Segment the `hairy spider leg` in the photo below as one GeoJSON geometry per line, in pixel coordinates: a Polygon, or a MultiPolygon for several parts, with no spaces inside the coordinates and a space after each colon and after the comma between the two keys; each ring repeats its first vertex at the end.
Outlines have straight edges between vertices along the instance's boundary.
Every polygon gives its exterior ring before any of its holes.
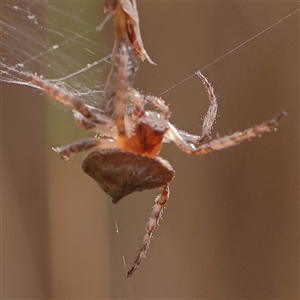
{"type": "MultiPolygon", "coordinates": [[[[212,86],[205,76],[199,71],[197,71],[196,74],[202,81],[208,95],[210,105],[204,118],[202,128],[202,135],[200,136],[191,134],[179,129],[175,129],[186,143],[195,144],[202,142],[205,136],[209,136],[211,133],[213,125],[216,119],[218,106],[216,97],[214,93],[214,90],[212,86]]],[[[162,99],[151,95],[146,97],[146,100],[161,110],[166,120],[170,118],[170,110],[169,108],[162,99]]],[[[167,133],[165,141],[169,141],[167,133]]],[[[172,127],[175,128],[174,124],[172,127]]]]}
{"type": "Polygon", "coordinates": [[[59,147],[53,147],[52,149],[57,153],[58,153],[63,160],[67,161],[72,154],[76,154],[80,152],[85,151],[91,150],[95,148],[101,147],[102,148],[113,148],[115,147],[113,143],[110,140],[98,138],[89,138],[76,142],[72,143],[68,145],[59,147]]]}
{"type": "Polygon", "coordinates": [[[238,144],[245,140],[248,140],[261,134],[268,131],[277,124],[281,117],[286,116],[287,112],[284,111],[272,119],[254,127],[249,128],[241,132],[237,132],[230,135],[215,139],[198,147],[194,145],[201,142],[205,136],[210,134],[214,122],[216,118],[217,110],[217,102],[213,87],[204,75],[199,70],[195,73],[202,81],[206,89],[210,103],[208,110],[203,123],[203,131],[201,136],[193,135],[178,129],[168,121],[169,130],[166,133],[165,138],[172,141],[185,152],[189,154],[203,155],[212,152],[212,151],[224,149],[238,144]]]}
{"type": "Polygon", "coordinates": [[[215,139],[211,141],[196,148],[194,145],[188,144],[184,138],[177,130],[174,126],[170,126],[169,128],[171,139],[180,149],[189,154],[204,155],[209,153],[213,151],[224,149],[232,146],[237,145],[243,141],[259,136],[263,133],[268,131],[277,124],[279,120],[288,114],[285,110],[272,119],[254,127],[249,128],[241,132],[236,132],[230,135],[215,139]]]}
{"type": "Polygon", "coordinates": [[[57,86],[49,81],[45,80],[38,76],[27,72],[23,72],[13,68],[6,67],[7,70],[21,78],[32,83],[37,87],[38,87],[55,100],[63,105],[68,106],[73,108],[90,121],[101,124],[104,121],[98,119],[97,115],[93,114],[88,108],[77,96],[68,94],[68,93],[63,91],[57,86]]]}
{"type": "Polygon", "coordinates": [[[127,276],[128,277],[132,275],[136,270],[142,261],[146,256],[146,253],[149,248],[151,240],[153,236],[153,232],[156,227],[159,223],[159,221],[162,217],[163,211],[166,205],[166,203],[169,198],[170,193],[169,184],[166,184],[160,188],[161,192],[161,194],[156,197],[154,207],[153,205],[152,210],[148,221],[145,226],[145,234],[143,238],[142,246],[138,252],[138,254],[134,262],[134,264],[132,268],[128,271],[127,276]]]}
{"type": "Polygon", "coordinates": [[[210,104],[210,105],[204,118],[202,128],[202,134],[199,141],[197,142],[201,142],[204,138],[205,136],[209,136],[211,133],[213,125],[214,124],[216,119],[218,106],[217,101],[217,99],[215,95],[214,90],[211,84],[203,74],[199,71],[196,72],[196,75],[201,79],[204,86],[205,86],[208,97],[210,104]]]}
{"type": "MultiPolygon", "coordinates": [[[[20,76],[31,82],[42,89],[45,93],[52,97],[56,101],[66,106],[74,107],[73,113],[75,118],[76,123],[80,125],[85,128],[92,129],[97,132],[108,135],[112,132],[107,130],[110,128],[104,125],[112,124],[113,120],[108,117],[104,115],[92,113],[88,108],[78,97],[70,95],[62,91],[55,85],[49,82],[44,80],[38,76],[26,72],[22,72],[14,70],[20,76]]],[[[68,145],[60,147],[51,148],[60,155],[62,159],[67,160],[73,154],[83,151],[90,150],[96,147],[102,147],[113,148],[114,146],[109,140],[105,140],[97,138],[90,138],[78,142],[72,143],[68,145]]]]}
{"type": "Polygon", "coordinates": [[[171,114],[170,111],[169,107],[165,104],[165,101],[158,97],[151,95],[145,97],[146,101],[150,103],[156,107],[161,111],[163,115],[165,120],[167,120],[169,119],[171,114]]]}
{"type": "Polygon", "coordinates": [[[135,123],[146,114],[144,109],[145,105],[145,97],[135,89],[134,88],[130,88],[129,91],[129,96],[131,101],[133,105],[133,108],[130,115],[131,115],[131,118],[135,123]]]}
{"type": "MultiPolygon", "coordinates": [[[[94,127],[101,132],[101,128],[102,129],[106,127],[102,125],[107,123],[109,119],[105,116],[102,117],[100,114],[93,114],[83,102],[79,98],[75,96],[71,96],[66,93],[62,91],[55,85],[49,82],[44,80],[38,76],[30,74],[30,73],[15,71],[19,73],[22,77],[33,83],[40,88],[47,94],[57,101],[67,106],[73,107],[77,112],[83,116],[84,121],[79,121],[79,117],[75,112],[75,116],[77,119],[77,124],[81,124],[85,127],[94,127]]],[[[51,148],[60,155],[62,159],[67,160],[71,154],[75,154],[82,151],[90,150],[96,147],[107,147],[113,148],[114,146],[109,140],[105,140],[97,138],[90,138],[61,147],[51,148]]]]}
{"type": "Polygon", "coordinates": [[[95,123],[87,119],[81,114],[77,111],[73,109],[73,116],[75,121],[79,126],[84,128],[84,129],[93,131],[94,132],[99,133],[103,136],[112,137],[112,128],[114,127],[115,121],[111,118],[103,114],[96,114],[99,121],[99,123],[95,123]]]}
{"type": "MultiPolygon", "coordinates": [[[[174,140],[184,140],[184,143],[194,144],[201,143],[205,137],[210,135],[214,124],[216,119],[217,113],[218,108],[217,99],[215,95],[214,90],[211,84],[205,76],[198,70],[195,74],[200,78],[205,88],[208,95],[209,102],[210,104],[206,114],[203,120],[202,129],[202,133],[200,136],[191,134],[179,129],[175,129],[175,125],[170,126],[177,131],[176,135],[179,134],[181,138],[177,138],[174,140]]],[[[163,100],[153,96],[148,96],[145,98],[150,100],[148,101],[155,101],[153,104],[161,108],[161,110],[164,111],[164,108],[161,107],[161,103],[157,101],[161,101],[164,107],[169,108],[165,105],[163,100]]],[[[167,134],[165,139],[169,140],[167,134]]],[[[170,112],[165,111],[166,114],[170,112]]]]}
{"type": "Polygon", "coordinates": [[[126,79],[128,86],[132,85],[135,74],[138,69],[138,64],[133,51],[131,45],[127,45],[126,43],[118,41],[118,47],[114,47],[111,56],[111,68],[108,76],[106,80],[101,98],[101,109],[107,114],[113,114],[115,109],[116,94],[119,84],[119,74],[120,70],[119,66],[121,62],[123,64],[121,56],[126,54],[129,59],[127,63],[126,68],[126,79]]]}
{"type": "Polygon", "coordinates": [[[87,119],[93,122],[99,122],[99,121],[96,115],[91,112],[88,108],[77,96],[71,95],[65,92],[60,89],[54,84],[53,84],[48,81],[44,80],[38,76],[27,73],[25,73],[28,80],[35,84],[35,85],[39,87],[47,94],[57,101],[61,103],[66,106],[69,106],[73,108],[80,113],[87,119]]]}
{"type": "Polygon", "coordinates": [[[118,85],[116,91],[115,98],[115,108],[114,110],[116,122],[117,127],[120,135],[126,135],[124,116],[125,118],[126,108],[129,102],[129,92],[128,94],[129,84],[127,70],[129,63],[129,56],[127,46],[122,45],[119,56],[118,71],[118,85]]]}

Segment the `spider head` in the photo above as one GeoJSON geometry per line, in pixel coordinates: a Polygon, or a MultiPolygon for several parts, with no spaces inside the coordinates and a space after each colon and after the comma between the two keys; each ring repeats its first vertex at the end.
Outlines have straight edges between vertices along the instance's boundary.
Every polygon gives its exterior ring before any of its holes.
{"type": "Polygon", "coordinates": [[[161,114],[151,111],[146,111],[144,117],[141,118],[137,123],[135,127],[135,134],[140,137],[139,138],[141,143],[145,143],[151,147],[150,145],[155,146],[159,144],[161,144],[163,137],[168,128],[167,122],[166,121],[161,114]]]}
{"type": "Polygon", "coordinates": [[[151,156],[155,156],[159,151],[161,147],[162,142],[164,135],[168,128],[168,124],[162,115],[156,112],[146,111],[131,128],[130,132],[128,132],[126,136],[119,136],[117,143],[118,147],[126,150],[134,152],[141,155],[151,156]]]}

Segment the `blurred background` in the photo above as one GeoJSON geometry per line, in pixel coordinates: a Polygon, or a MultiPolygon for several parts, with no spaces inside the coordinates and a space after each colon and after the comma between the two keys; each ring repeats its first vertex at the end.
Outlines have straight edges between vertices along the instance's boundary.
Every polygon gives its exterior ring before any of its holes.
{"type": "MultiPolygon", "coordinates": [[[[158,2],[138,1],[141,24],[141,32],[146,50],[157,66],[141,63],[134,85],[146,94],[162,95],[172,110],[171,122],[179,128],[197,134],[208,104],[204,88],[196,75],[179,85],[178,83],[204,67],[203,72],[214,86],[219,105],[218,117],[212,136],[225,135],[268,120],[283,110],[288,110],[289,116],[281,120],[276,130],[238,146],[202,157],[190,156],[182,152],[173,144],[164,145],[160,155],[169,160],[177,174],[171,185],[171,195],[159,227],[155,230],[151,248],[137,272],[128,281],[122,257],[124,256],[129,269],[140,246],[143,230],[158,190],[136,193],[113,205],[109,198],[81,169],[82,154],[65,163],[51,150],[52,146],[64,145],[91,135],[75,125],[70,112],[48,103],[37,90],[19,85],[1,83],[2,121],[2,299],[126,299],[299,299],[299,11],[238,49],[206,68],[209,64],[299,8],[299,3],[273,2],[158,2]],[[117,235],[115,222],[120,230],[117,235]]],[[[61,2],[56,4],[61,11],[65,11],[64,24],[75,31],[79,18],[86,18],[98,25],[103,20],[102,3],[61,2]]],[[[93,36],[110,50],[114,41],[112,24],[107,24],[103,31],[93,36]]],[[[110,64],[105,64],[100,80],[103,85],[110,64]]],[[[51,10],[43,17],[51,19],[55,11],[51,2],[51,10]]]]}

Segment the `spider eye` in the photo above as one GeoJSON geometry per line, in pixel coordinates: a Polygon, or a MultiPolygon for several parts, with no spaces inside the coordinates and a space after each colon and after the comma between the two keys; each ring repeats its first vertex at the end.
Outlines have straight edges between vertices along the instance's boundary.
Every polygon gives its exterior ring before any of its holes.
{"type": "Polygon", "coordinates": [[[153,132],[156,134],[160,134],[164,132],[164,130],[163,126],[155,125],[153,129],[153,132]]]}

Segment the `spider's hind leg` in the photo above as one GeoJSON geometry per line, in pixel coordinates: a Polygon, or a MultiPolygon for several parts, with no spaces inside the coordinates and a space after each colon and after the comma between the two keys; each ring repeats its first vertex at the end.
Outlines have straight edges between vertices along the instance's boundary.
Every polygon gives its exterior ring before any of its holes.
{"type": "Polygon", "coordinates": [[[163,210],[170,195],[169,184],[166,184],[160,188],[161,192],[161,194],[156,197],[154,207],[153,205],[152,210],[148,221],[145,226],[145,234],[143,238],[143,241],[142,246],[138,252],[138,255],[135,260],[134,263],[133,267],[128,271],[127,276],[128,277],[132,275],[136,270],[140,264],[142,260],[146,257],[146,253],[149,248],[153,233],[154,230],[158,224],[162,216],[163,210]]]}

